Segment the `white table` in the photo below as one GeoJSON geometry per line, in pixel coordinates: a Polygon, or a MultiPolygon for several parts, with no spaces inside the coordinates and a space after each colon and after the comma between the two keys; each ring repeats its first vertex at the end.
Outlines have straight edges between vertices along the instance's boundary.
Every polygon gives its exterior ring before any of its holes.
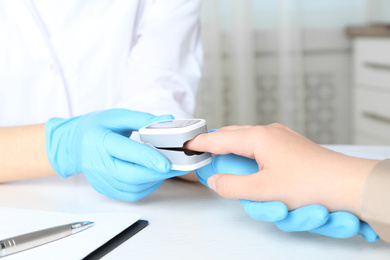
{"type": "Polygon", "coordinates": [[[374,243],[365,242],[360,236],[347,239],[334,239],[312,234],[306,232],[286,233],[279,230],[274,224],[252,220],[246,215],[238,201],[225,199],[220,197],[199,183],[192,183],[174,179],[166,181],[158,190],[151,195],[137,202],[127,202],[110,199],[94,191],[87,183],[82,175],[65,179],[56,177],[1,184],[0,193],[1,200],[0,206],[68,212],[73,213],[88,213],[110,211],[128,211],[140,213],[150,222],[149,226],[107,255],[104,259],[268,259],[390,259],[390,245],[381,241],[374,243]]]}

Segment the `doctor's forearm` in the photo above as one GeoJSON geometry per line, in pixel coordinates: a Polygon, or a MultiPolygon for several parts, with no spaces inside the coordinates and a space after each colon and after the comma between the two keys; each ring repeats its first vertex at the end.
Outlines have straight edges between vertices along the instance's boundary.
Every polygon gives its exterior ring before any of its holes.
{"type": "Polygon", "coordinates": [[[0,182],[5,182],[26,179],[44,177],[56,175],[49,162],[46,154],[45,141],[45,124],[38,124],[40,125],[35,125],[11,127],[0,127],[0,182]]]}

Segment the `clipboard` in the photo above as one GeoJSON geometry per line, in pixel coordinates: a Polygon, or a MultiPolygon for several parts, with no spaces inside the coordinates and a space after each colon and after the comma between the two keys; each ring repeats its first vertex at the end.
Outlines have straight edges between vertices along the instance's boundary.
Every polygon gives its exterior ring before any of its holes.
{"type": "Polygon", "coordinates": [[[0,223],[9,223],[3,226],[0,232],[0,237],[4,238],[39,230],[49,227],[84,220],[92,221],[96,224],[94,226],[76,234],[54,241],[50,243],[27,250],[7,256],[7,260],[42,259],[55,259],[59,260],[80,259],[99,259],[136,234],[149,224],[147,220],[141,220],[142,216],[136,213],[124,212],[108,212],[98,213],[76,214],[57,212],[42,211],[26,209],[10,208],[0,207],[0,223]],[[68,250],[71,246],[72,250],[68,250]]]}

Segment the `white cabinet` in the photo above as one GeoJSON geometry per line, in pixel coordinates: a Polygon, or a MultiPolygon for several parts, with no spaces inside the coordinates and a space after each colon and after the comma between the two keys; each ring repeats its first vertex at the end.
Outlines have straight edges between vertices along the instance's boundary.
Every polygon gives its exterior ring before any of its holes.
{"type": "Polygon", "coordinates": [[[354,53],[353,68],[354,82],[353,99],[353,139],[355,144],[370,145],[390,145],[390,37],[356,37],[353,41],[353,49],[354,53]]]}

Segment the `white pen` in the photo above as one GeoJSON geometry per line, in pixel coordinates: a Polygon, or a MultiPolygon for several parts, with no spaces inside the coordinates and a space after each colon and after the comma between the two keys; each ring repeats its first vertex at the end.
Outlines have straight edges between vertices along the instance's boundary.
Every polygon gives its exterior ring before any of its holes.
{"type": "Polygon", "coordinates": [[[54,227],[21,235],[13,237],[6,239],[0,240],[0,257],[1,257],[19,252],[35,247],[46,244],[51,242],[68,236],[79,232],[91,227],[94,222],[86,221],[81,222],[77,222],[54,227]]]}

